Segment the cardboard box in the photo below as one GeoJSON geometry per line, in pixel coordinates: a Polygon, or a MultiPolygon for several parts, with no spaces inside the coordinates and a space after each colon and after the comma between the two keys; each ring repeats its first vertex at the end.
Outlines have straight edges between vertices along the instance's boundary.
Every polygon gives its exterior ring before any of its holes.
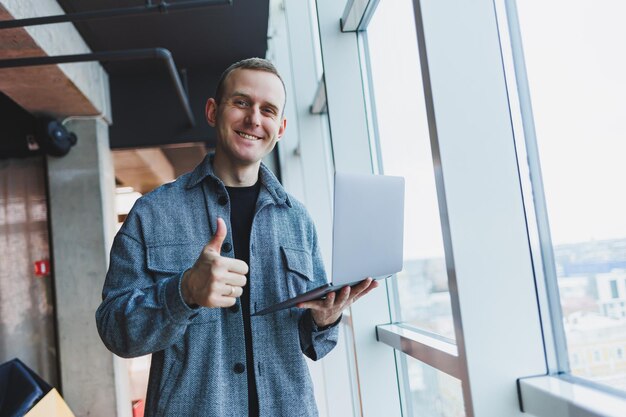
{"type": "Polygon", "coordinates": [[[55,388],[50,391],[25,414],[25,417],[76,417],[69,408],[61,396],[55,388]]]}

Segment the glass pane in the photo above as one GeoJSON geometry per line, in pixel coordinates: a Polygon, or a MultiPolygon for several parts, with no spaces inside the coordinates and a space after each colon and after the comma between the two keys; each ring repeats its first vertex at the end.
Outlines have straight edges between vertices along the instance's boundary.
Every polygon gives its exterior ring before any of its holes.
{"type": "Polygon", "coordinates": [[[423,363],[405,354],[400,354],[400,360],[406,361],[407,376],[406,391],[403,400],[406,406],[407,415],[418,417],[464,417],[465,415],[461,381],[423,363]]]}
{"type": "Polygon", "coordinates": [[[382,171],[386,174],[403,176],[406,180],[404,268],[397,276],[398,317],[394,320],[411,323],[453,339],[454,334],[437,196],[419,60],[412,2],[408,0],[380,2],[367,29],[367,44],[375,120],[382,171]]]}
{"type": "Polygon", "coordinates": [[[623,186],[626,175],[626,129],[624,125],[626,86],[626,55],[624,51],[626,6],[622,1],[581,2],[563,1],[541,2],[537,0],[517,3],[527,69],[552,240],[571,369],[571,373],[626,391],[626,212],[626,193],[623,186]]]}

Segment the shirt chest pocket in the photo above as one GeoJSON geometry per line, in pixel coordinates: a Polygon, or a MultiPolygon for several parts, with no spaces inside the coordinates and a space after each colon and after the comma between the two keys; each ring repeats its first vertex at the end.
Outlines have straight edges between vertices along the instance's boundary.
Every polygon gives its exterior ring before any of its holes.
{"type": "MultiPolygon", "coordinates": [[[[182,273],[192,267],[201,252],[203,244],[185,244],[162,244],[149,246],[147,249],[147,268],[150,272],[155,282],[161,279],[182,273]]],[[[221,315],[221,309],[217,308],[199,308],[195,317],[191,320],[190,324],[199,324],[217,320],[221,315]]]]}
{"type": "Polygon", "coordinates": [[[281,246],[281,250],[286,273],[285,282],[287,291],[290,298],[302,294],[310,289],[314,280],[313,271],[313,265],[311,253],[298,249],[287,248],[281,246]]]}

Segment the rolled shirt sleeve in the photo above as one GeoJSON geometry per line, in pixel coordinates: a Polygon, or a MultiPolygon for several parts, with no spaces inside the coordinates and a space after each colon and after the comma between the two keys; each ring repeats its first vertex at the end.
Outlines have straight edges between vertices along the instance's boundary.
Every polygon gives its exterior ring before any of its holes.
{"type": "MultiPolygon", "coordinates": [[[[341,321],[341,317],[334,323],[322,329],[318,328],[314,321],[310,310],[306,310],[302,315],[299,322],[299,327],[300,345],[303,353],[312,360],[317,360],[322,358],[332,350],[337,344],[339,333],[339,329],[338,325],[341,321]]],[[[327,282],[326,272],[324,266],[318,242],[316,231],[312,221],[310,221],[310,231],[313,243],[312,248],[313,270],[315,277],[323,282],[327,282]]]]}
{"type": "Polygon", "coordinates": [[[306,356],[313,360],[317,360],[322,358],[332,350],[337,344],[339,333],[339,325],[341,317],[334,323],[321,329],[316,326],[310,310],[306,310],[303,314],[300,320],[299,325],[300,343],[302,351],[306,356]]]}

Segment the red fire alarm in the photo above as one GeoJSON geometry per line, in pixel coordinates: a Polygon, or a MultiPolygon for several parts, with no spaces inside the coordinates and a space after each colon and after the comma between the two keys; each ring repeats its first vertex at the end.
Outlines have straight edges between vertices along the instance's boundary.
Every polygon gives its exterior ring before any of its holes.
{"type": "Polygon", "coordinates": [[[34,266],[34,271],[36,276],[46,276],[50,274],[50,264],[49,260],[38,260],[40,261],[35,261],[34,266]]]}

